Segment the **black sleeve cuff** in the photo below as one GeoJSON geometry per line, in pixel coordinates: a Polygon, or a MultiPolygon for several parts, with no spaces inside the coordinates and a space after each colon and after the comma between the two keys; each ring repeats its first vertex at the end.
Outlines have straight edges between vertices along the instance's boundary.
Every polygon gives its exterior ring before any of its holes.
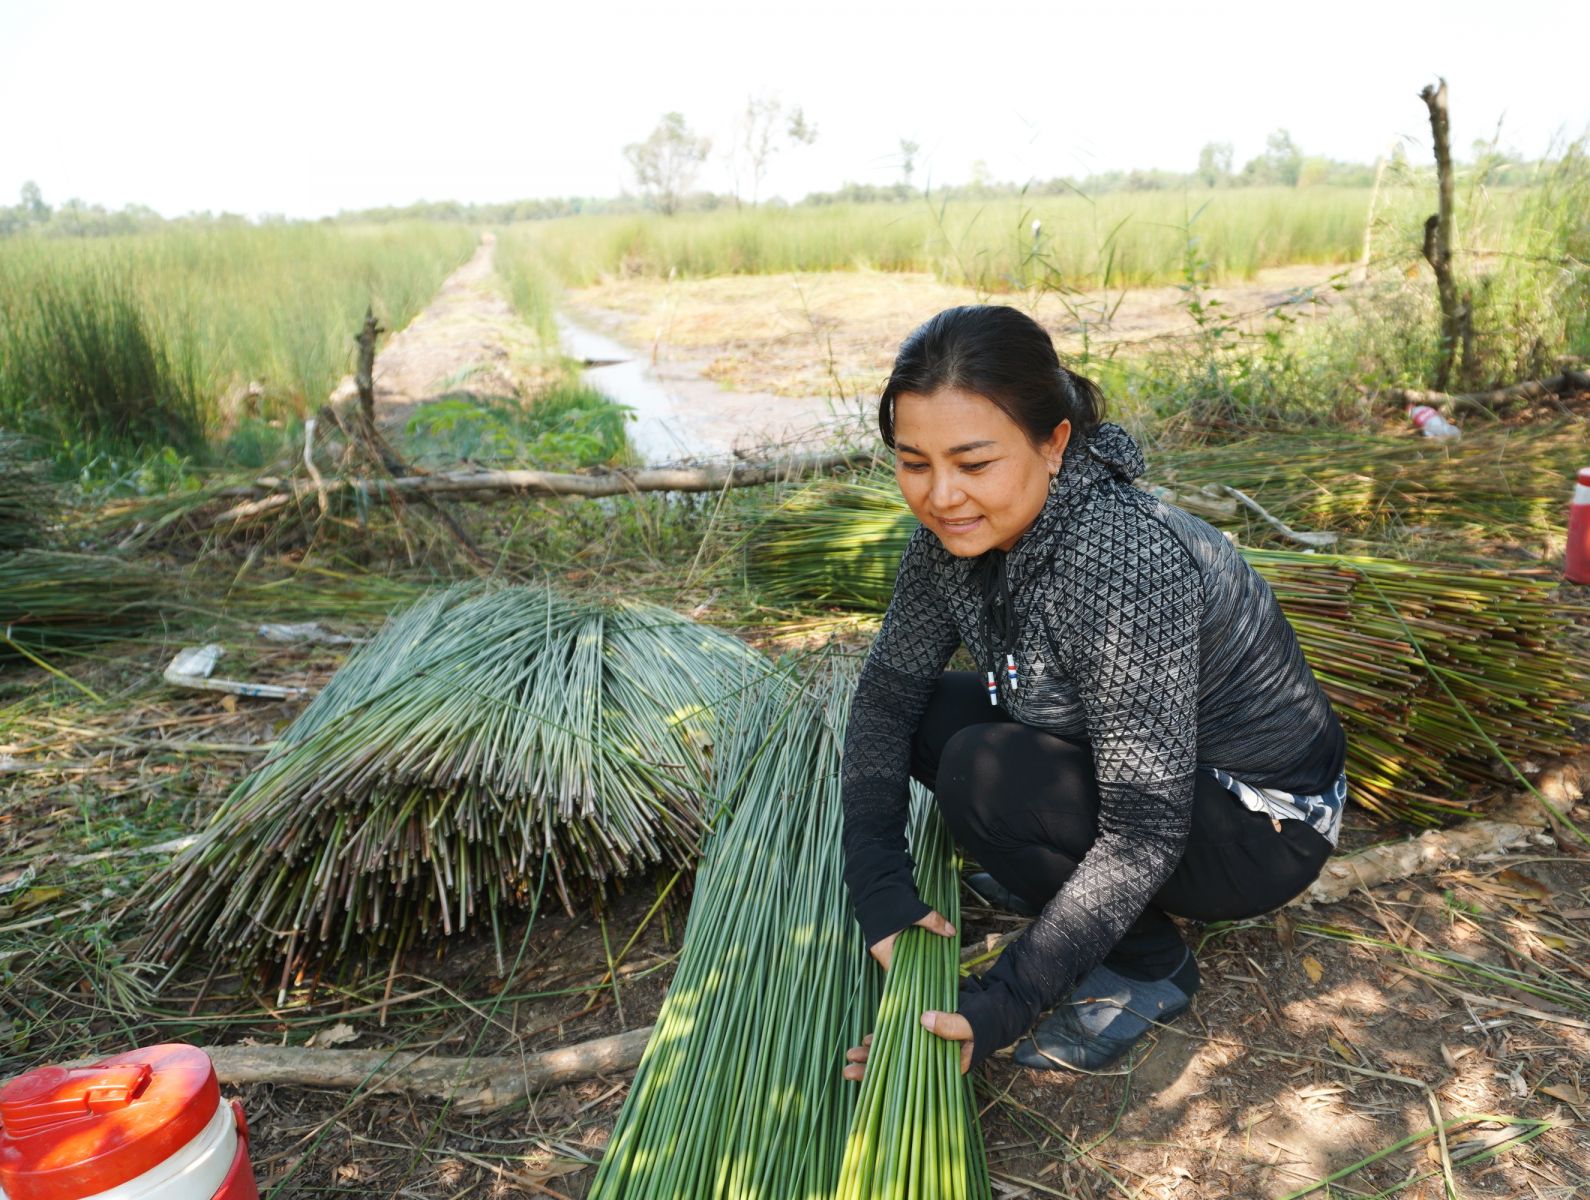
{"type": "Polygon", "coordinates": [[[869,890],[869,894],[862,904],[857,906],[857,917],[862,929],[866,945],[869,949],[883,939],[908,927],[933,910],[918,897],[913,886],[901,883],[869,890]]]}
{"type": "Polygon", "coordinates": [[[1032,1027],[1037,1015],[1020,1002],[1002,980],[990,983],[972,978],[962,980],[957,1009],[971,1026],[973,1037],[972,1066],[982,1062],[996,1051],[1017,1041],[1032,1027]]]}

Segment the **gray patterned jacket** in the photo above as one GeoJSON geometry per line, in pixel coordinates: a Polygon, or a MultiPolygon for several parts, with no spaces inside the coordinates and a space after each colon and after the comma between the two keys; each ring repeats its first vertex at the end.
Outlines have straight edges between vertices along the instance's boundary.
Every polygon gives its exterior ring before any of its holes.
{"type": "Polygon", "coordinates": [[[847,886],[869,946],[929,911],[916,895],[905,840],[910,742],[939,676],[963,642],[982,670],[996,669],[1001,704],[1022,723],[1091,745],[1101,798],[1098,839],[1066,884],[982,981],[963,988],[960,1010],[973,1025],[976,1060],[1013,1041],[1109,952],[1178,865],[1188,836],[1195,770],[1215,767],[1251,784],[1302,793],[1327,791],[1340,773],[1346,751],[1342,731],[1270,589],[1217,530],[1130,484],[1145,468],[1137,443],[1119,426],[1102,423],[1087,440],[1074,436],[1040,515],[1006,556],[1005,567],[1018,630],[1019,689],[1010,688],[987,620],[980,560],[953,557],[926,527],[918,527],[902,558],[892,600],[858,681],[845,739],[842,783],[847,886]]]}

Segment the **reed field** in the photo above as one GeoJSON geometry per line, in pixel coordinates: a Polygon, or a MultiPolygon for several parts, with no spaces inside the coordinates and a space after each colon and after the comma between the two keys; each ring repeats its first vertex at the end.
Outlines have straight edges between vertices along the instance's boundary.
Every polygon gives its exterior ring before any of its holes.
{"type": "Polygon", "coordinates": [[[497,239],[496,270],[517,313],[547,345],[556,345],[557,337],[554,316],[561,299],[563,284],[542,252],[539,237],[535,229],[527,225],[514,225],[502,232],[497,239]]]}
{"type": "MultiPolygon", "coordinates": [[[[1098,197],[1070,196],[939,203],[924,199],[902,204],[844,204],[654,216],[577,216],[519,226],[560,278],[572,286],[588,285],[604,275],[697,276],[843,270],[926,272],[949,281],[1004,292],[1028,287],[1041,272],[1068,287],[1139,286],[1181,281],[1190,236],[1214,279],[1246,278],[1262,267],[1304,263],[1347,263],[1360,257],[1371,200],[1371,189],[1319,187],[1109,193],[1098,197]]],[[[1376,217],[1412,216],[1422,203],[1409,189],[1387,188],[1381,192],[1376,217]]]]}
{"type": "Polygon", "coordinates": [[[0,239],[0,422],[43,438],[57,450],[75,443],[142,449],[170,446],[189,453],[235,433],[251,421],[298,417],[317,408],[352,364],[353,338],[369,305],[387,327],[401,328],[429,301],[444,277],[468,256],[476,237],[464,228],[437,223],[360,228],[302,225],[185,229],[106,239],[0,239]]]}
{"type": "Polygon", "coordinates": [[[1367,189],[1255,189],[1207,194],[1120,193],[1089,200],[1079,196],[949,203],[858,204],[677,215],[673,218],[605,216],[562,218],[531,227],[535,242],[557,274],[571,285],[589,284],[604,274],[694,276],[832,270],[924,271],[954,281],[1008,291],[1030,272],[1035,247],[1051,259],[1058,273],[1075,287],[1098,286],[1106,273],[1119,285],[1158,283],[1179,277],[1187,222],[1195,215],[1204,251],[1222,275],[1245,276],[1260,267],[1285,263],[1346,261],[1358,253],[1369,200],[1367,189]],[[1035,240],[1031,221],[1042,223],[1035,240]]]}

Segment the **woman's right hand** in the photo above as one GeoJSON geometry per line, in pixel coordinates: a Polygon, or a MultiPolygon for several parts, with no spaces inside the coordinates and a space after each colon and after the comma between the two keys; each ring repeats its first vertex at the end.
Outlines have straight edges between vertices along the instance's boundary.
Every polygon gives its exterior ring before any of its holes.
{"type": "MultiPolygon", "coordinates": [[[[957,936],[957,930],[947,919],[936,911],[930,911],[913,924],[939,935],[952,938],[957,936]]],[[[895,943],[899,935],[898,931],[881,939],[870,948],[870,953],[885,971],[890,969],[895,943]]]]}

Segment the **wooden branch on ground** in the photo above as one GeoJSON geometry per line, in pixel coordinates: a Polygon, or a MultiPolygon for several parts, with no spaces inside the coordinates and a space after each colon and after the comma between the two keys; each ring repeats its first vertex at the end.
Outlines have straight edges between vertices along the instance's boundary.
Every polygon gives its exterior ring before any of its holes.
{"type": "Polygon", "coordinates": [[[495,1111],[546,1088],[633,1069],[638,1064],[653,1028],[648,1027],[527,1056],[509,1055],[463,1059],[392,1050],[327,1049],[294,1046],[207,1046],[221,1084],[269,1083],[399,1094],[437,1102],[451,1102],[455,1109],[468,1113],[495,1111]]]}
{"type": "Polygon", "coordinates": [[[1411,389],[1387,389],[1379,394],[1401,406],[1423,404],[1439,409],[1455,410],[1466,409],[1494,416],[1495,410],[1521,402],[1543,399],[1579,391],[1590,391],[1590,372],[1565,368],[1560,374],[1539,380],[1526,381],[1505,387],[1482,392],[1452,393],[1411,389]]]}
{"type": "Polygon", "coordinates": [[[1431,830],[1409,840],[1375,846],[1348,856],[1327,861],[1318,879],[1302,894],[1287,906],[1334,903],[1359,890],[1365,890],[1386,882],[1431,873],[1453,861],[1502,852],[1525,845],[1542,832],[1542,826],[1507,820],[1472,820],[1448,830],[1431,830]]]}
{"type": "MultiPolygon", "coordinates": [[[[482,470],[399,476],[385,481],[344,477],[326,483],[326,492],[355,491],[367,500],[380,502],[394,497],[450,495],[456,498],[489,501],[527,495],[597,497],[661,491],[704,492],[789,480],[838,469],[861,466],[873,460],[871,451],[798,456],[782,461],[737,463],[729,466],[616,470],[593,474],[569,474],[529,470],[482,470]]],[[[237,504],[206,523],[205,529],[263,517],[315,492],[314,487],[296,479],[256,499],[237,504]]]]}
{"type": "Polygon", "coordinates": [[[1228,485],[1217,485],[1224,493],[1258,516],[1288,541],[1314,549],[1321,549],[1333,546],[1338,542],[1338,535],[1329,532],[1297,531],[1276,517],[1241,490],[1228,485]]]}
{"type": "Polygon", "coordinates": [[[1199,487],[1171,487],[1139,481],[1138,486],[1166,503],[1208,520],[1229,519],[1235,516],[1237,504],[1235,500],[1219,494],[1218,487],[1210,485],[1199,487]]]}

